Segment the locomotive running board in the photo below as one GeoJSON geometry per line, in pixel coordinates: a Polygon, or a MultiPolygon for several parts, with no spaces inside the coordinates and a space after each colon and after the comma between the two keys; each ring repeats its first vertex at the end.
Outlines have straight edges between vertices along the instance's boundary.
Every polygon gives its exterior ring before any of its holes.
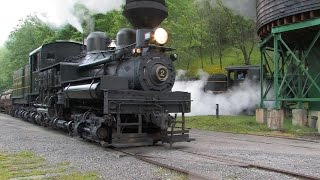
{"type": "Polygon", "coordinates": [[[168,113],[186,113],[190,112],[191,108],[191,97],[190,93],[184,92],[166,92],[144,91],[122,90],[110,90],[104,92],[104,114],[140,114],[157,112],[168,113]]]}
{"type": "MultiPolygon", "coordinates": [[[[112,146],[118,147],[131,146],[141,146],[153,145],[153,139],[159,140],[163,142],[170,143],[170,147],[174,142],[189,142],[195,140],[190,138],[189,137],[189,131],[185,129],[185,124],[184,113],[190,112],[191,106],[191,97],[190,93],[184,92],[168,92],[146,91],[120,90],[109,90],[104,92],[104,114],[112,114],[116,115],[117,123],[117,133],[113,134],[118,138],[112,139],[112,146]],[[147,113],[148,114],[159,113],[163,113],[167,114],[172,113],[182,113],[182,121],[178,121],[174,120],[171,127],[169,127],[169,131],[161,137],[160,135],[156,138],[152,138],[152,134],[146,134],[140,138],[132,137],[125,137],[127,133],[121,133],[120,128],[123,124],[121,123],[120,116],[122,114],[135,114],[140,116],[147,113]],[[181,123],[181,127],[175,127],[176,123],[181,123]]],[[[142,124],[141,119],[139,122],[131,123],[131,125],[139,126],[139,132],[132,135],[142,135],[142,124]]]]}

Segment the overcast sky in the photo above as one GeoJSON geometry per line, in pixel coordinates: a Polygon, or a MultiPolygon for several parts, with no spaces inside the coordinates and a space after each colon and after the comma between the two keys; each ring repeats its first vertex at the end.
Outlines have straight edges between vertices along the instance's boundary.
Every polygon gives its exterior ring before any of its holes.
{"type": "Polygon", "coordinates": [[[18,25],[20,20],[31,14],[37,14],[43,20],[54,26],[59,26],[76,21],[74,16],[71,13],[74,3],[81,2],[87,6],[91,10],[102,13],[112,9],[119,8],[123,0],[10,0],[6,1],[2,1],[0,7],[0,20],[1,24],[0,33],[0,46],[2,46],[5,41],[10,33],[18,25]]]}
{"type": "Polygon", "coordinates": [[[53,3],[56,1],[44,0],[7,0],[9,1],[4,1],[1,3],[0,10],[0,20],[1,24],[0,33],[0,45],[3,45],[4,42],[7,38],[11,31],[13,31],[16,26],[18,25],[19,21],[19,20],[24,18],[28,15],[37,13],[38,14],[46,12],[52,16],[51,20],[55,23],[60,24],[62,24],[64,20],[61,20],[58,18],[57,3],[53,3]]]}

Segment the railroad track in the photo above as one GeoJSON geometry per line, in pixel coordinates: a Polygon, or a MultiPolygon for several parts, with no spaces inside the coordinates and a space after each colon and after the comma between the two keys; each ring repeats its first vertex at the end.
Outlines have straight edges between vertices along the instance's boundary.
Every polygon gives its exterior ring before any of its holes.
{"type": "MultiPolygon", "coordinates": [[[[242,168],[253,168],[265,171],[277,173],[301,179],[310,180],[320,180],[320,177],[312,176],[299,173],[291,171],[275,168],[263,165],[240,160],[231,159],[223,156],[215,155],[211,155],[194,152],[183,150],[177,149],[173,149],[176,151],[195,156],[208,160],[212,160],[219,163],[223,165],[232,166],[236,166],[242,168]]],[[[220,178],[208,177],[200,174],[187,170],[170,165],[157,161],[157,159],[167,159],[169,163],[170,161],[171,160],[164,157],[161,157],[145,155],[142,153],[133,153],[125,149],[113,149],[113,150],[135,158],[144,162],[145,162],[179,173],[191,179],[207,180],[210,179],[218,179],[220,178]]]]}
{"type": "Polygon", "coordinates": [[[240,160],[236,160],[227,158],[222,156],[213,155],[209,155],[193,152],[182,150],[176,150],[182,152],[189,154],[195,155],[203,158],[207,158],[220,160],[223,162],[230,162],[234,165],[239,164],[238,167],[247,168],[254,168],[271,172],[274,172],[302,179],[309,180],[320,180],[320,177],[317,177],[303,174],[291,171],[281,169],[270,167],[267,166],[254,163],[251,163],[240,160]]]}
{"type": "MultiPolygon", "coordinates": [[[[278,135],[280,136],[274,135],[266,135],[252,134],[238,133],[228,132],[224,132],[220,131],[222,132],[217,131],[218,133],[222,133],[238,135],[244,135],[253,136],[264,137],[277,138],[281,139],[294,140],[303,142],[320,143],[320,141],[319,140],[315,140],[304,138],[289,137],[278,135]]],[[[205,136],[207,137],[208,136],[212,137],[212,134],[211,136],[209,135],[198,133],[196,133],[192,132],[192,135],[205,136]]],[[[320,139],[320,136],[319,137],[320,139]]]]}
{"type": "Polygon", "coordinates": [[[188,170],[183,169],[159,162],[160,161],[152,160],[160,157],[145,156],[143,155],[130,152],[127,151],[122,149],[112,149],[115,151],[128,155],[144,162],[150,163],[150,164],[164,168],[181,174],[191,179],[204,180],[210,180],[214,179],[212,177],[208,177],[192,172],[188,170]]]}
{"type": "MultiPolygon", "coordinates": [[[[256,140],[251,140],[238,138],[230,137],[228,139],[239,141],[249,142],[265,144],[275,144],[288,146],[298,148],[303,148],[308,149],[319,150],[316,148],[308,147],[304,146],[288,144],[285,144],[277,142],[264,142],[256,140]]],[[[320,142],[320,141],[306,139],[300,138],[292,138],[288,137],[274,136],[255,135],[247,134],[240,134],[242,135],[254,136],[263,137],[276,138],[281,139],[285,139],[295,141],[306,142],[310,143],[319,144],[320,142]]],[[[192,134],[192,135],[197,136],[207,137],[211,137],[213,136],[203,134],[193,133],[192,134]]],[[[236,133],[235,133],[228,133],[231,134],[240,135],[236,133]]]]}

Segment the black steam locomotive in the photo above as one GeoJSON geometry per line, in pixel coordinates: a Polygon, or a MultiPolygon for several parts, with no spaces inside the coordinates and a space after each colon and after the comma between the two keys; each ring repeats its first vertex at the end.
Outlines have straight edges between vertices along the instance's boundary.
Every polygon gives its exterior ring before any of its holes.
{"type": "Polygon", "coordinates": [[[185,126],[184,113],[190,112],[191,104],[190,94],[185,92],[171,92],[175,79],[175,70],[172,62],[178,57],[175,53],[170,53],[173,49],[165,46],[168,39],[168,33],[163,29],[158,27],[168,14],[164,0],[126,0],[124,15],[135,29],[122,29],[117,33],[116,47],[110,47],[111,41],[104,32],[93,32],[88,37],[86,46],[80,43],[66,41],[62,41],[46,44],[31,52],[29,58],[29,64],[13,74],[14,81],[12,99],[13,105],[12,115],[38,124],[68,131],[72,135],[76,136],[106,145],[117,146],[130,146],[151,145],[159,141],[170,143],[191,140],[185,126]],[[177,121],[177,117],[169,114],[182,113],[182,120],[177,121]],[[179,127],[175,126],[179,123],[179,127]]]}

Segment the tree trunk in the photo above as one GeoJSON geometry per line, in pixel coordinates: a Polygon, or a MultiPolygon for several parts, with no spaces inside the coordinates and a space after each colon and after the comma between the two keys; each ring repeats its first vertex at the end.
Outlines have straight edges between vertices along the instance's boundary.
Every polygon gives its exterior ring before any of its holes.
{"type": "Polygon", "coordinates": [[[189,71],[190,65],[190,63],[191,59],[189,58],[188,57],[187,66],[187,71],[189,71]]]}
{"type": "Polygon", "coordinates": [[[248,54],[246,50],[246,47],[243,45],[242,44],[240,48],[241,50],[244,58],[245,64],[246,65],[250,65],[251,64],[250,60],[250,56],[248,54]]]}
{"type": "Polygon", "coordinates": [[[199,48],[200,52],[200,57],[201,61],[202,71],[204,69],[203,56],[202,50],[203,42],[202,43],[203,39],[203,26],[202,19],[200,19],[201,23],[201,25],[200,32],[201,30],[200,37],[201,35],[200,44],[200,50],[199,48]]]}
{"type": "Polygon", "coordinates": [[[222,71],[222,48],[220,44],[219,46],[219,60],[220,68],[222,71]]]}
{"type": "Polygon", "coordinates": [[[222,35],[221,28],[221,18],[219,18],[219,35],[218,39],[219,53],[219,61],[221,71],[222,69],[222,43],[221,40],[222,42],[221,37],[221,33],[222,35]]]}
{"type": "Polygon", "coordinates": [[[214,48],[213,44],[211,44],[210,57],[211,65],[215,64],[214,63],[213,61],[214,55],[214,48]]]}
{"type": "Polygon", "coordinates": [[[204,69],[203,55],[202,50],[202,46],[199,47],[199,52],[201,63],[201,68],[204,69]]]}

